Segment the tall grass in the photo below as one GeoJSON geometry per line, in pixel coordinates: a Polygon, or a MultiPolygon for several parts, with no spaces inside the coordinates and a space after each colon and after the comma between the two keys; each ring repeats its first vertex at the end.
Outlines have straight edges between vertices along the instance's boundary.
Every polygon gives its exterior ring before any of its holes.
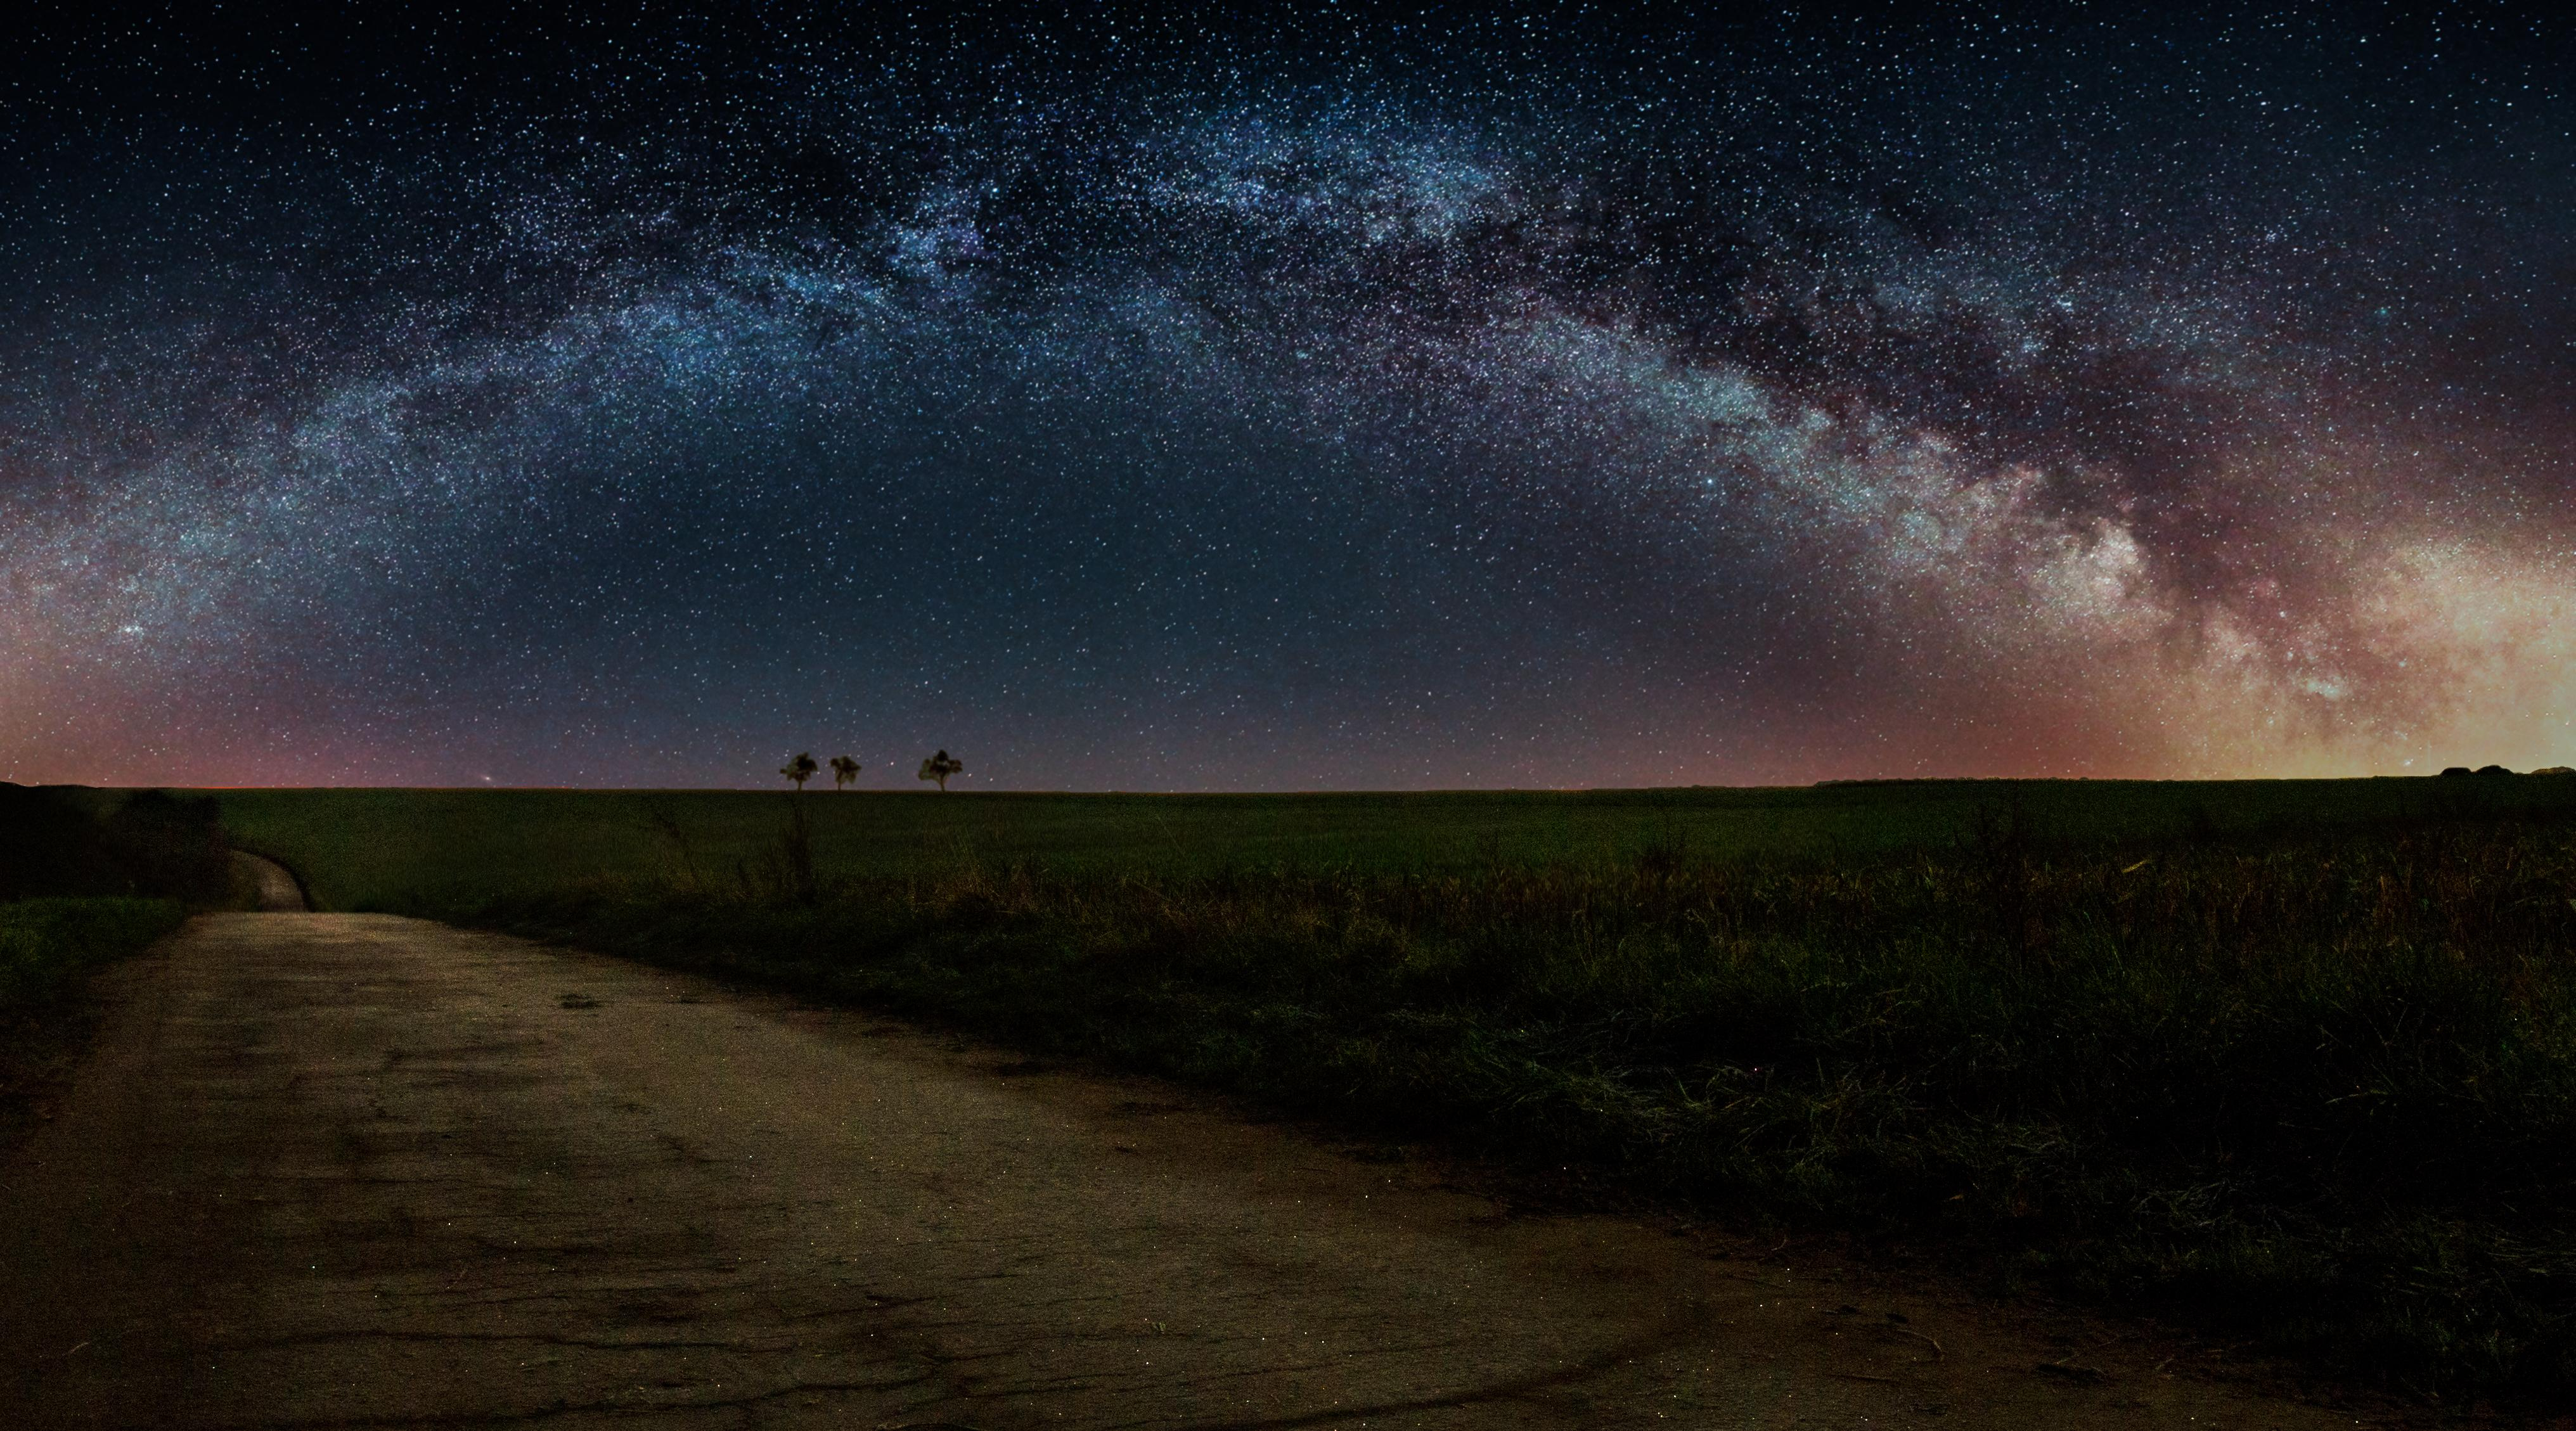
{"type": "Polygon", "coordinates": [[[1999,808],[1946,847],[1839,862],[1702,856],[1683,834],[1650,835],[1622,858],[1411,870],[1262,866],[1156,876],[977,862],[798,883],[782,841],[776,875],[679,885],[632,877],[421,909],[947,1020],[1038,1051],[1097,1057],[1412,1136],[1438,1136],[1534,1163],[1580,1159],[1674,1196],[1945,1248],[1987,1272],[2165,1312],[2437,1394],[2510,1389],[2561,1398],[2576,1389],[2576,830],[2564,812],[2435,812],[2379,829],[2107,843],[2057,840],[1999,808]]]}

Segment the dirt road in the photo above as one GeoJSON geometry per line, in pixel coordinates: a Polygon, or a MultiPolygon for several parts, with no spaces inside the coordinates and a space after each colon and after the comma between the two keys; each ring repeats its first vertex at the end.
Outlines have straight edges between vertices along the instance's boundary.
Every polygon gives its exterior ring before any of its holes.
{"type": "Polygon", "coordinates": [[[230,857],[240,873],[240,880],[255,892],[255,907],[270,912],[302,911],[308,907],[303,891],[292,873],[284,866],[270,859],[235,850],[230,857]]]}
{"type": "Polygon", "coordinates": [[[24,1426],[1576,1427],[2351,1427],[2352,1416],[2247,1398],[2157,1371],[2135,1347],[2051,1345],[1954,1305],[1889,1294],[1617,1219],[1514,1218],[1407,1165],[1372,1164],[1146,1083],[1036,1072],[859,1014],[813,1010],[635,966],[386,916],[214,915],[107,977],[111,1004],[96,1052],[58,1114],[0,1174],[0,1399],[24,1426]]]}

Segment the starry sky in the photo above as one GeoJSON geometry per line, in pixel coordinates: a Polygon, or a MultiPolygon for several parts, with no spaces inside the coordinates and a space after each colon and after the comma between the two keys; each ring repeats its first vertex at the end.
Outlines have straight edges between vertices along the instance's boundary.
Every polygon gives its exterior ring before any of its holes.
{"type": "Polygon", "coordinates": [[[1706,6],[1019,8],[885,4],[812,22],[783,7],[441,10],[384,5],[294,23],[205,5],[119,17],[39,5],[0,82],[0,779],[128,784],[759,785],[796,749],[858,757],[863,787],[905,788],[933,746],[965,758],[964,788],[1190,790],[1788,783],[1865,776],[2422,774],[2446,764],[2576,762],[2576,46],[2537,6],[1852,10],[1706,6]]]}

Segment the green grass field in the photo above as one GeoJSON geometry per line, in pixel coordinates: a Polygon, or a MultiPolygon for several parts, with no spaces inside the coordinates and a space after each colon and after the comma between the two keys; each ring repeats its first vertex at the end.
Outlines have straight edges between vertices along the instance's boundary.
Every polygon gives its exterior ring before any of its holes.
{"type": "Polygon", "coordinates": [[[2428,1396],[2576,1397],[2576,778],[2480,777],[2299,783],[1929,782],[1739,791],[1211,797],[338,791],[224,792],[225,818],[243,844],[289,862],[326,907],[391,909],[528,934],[943,1022],[1036,1052],[1156,1072],[1403,1140],[1438,1141],[1541,1167],[1573,1163],[1719,1215],[1892,1240],[2001,1286],[2030,1285],[2160,1314],[2428,1396]]]}
{"type": "Polygon", "coordinates": [[[1677,848],[1698,859],[1862,857],[1956,844],[1985,812],[2017,804],[2042,839],[2121,843],[2194,833],[2362,827],[2456,810],[2542,807],[2566,797],[2551,780],[2449,782],[2429,780],[2207,782],[2041,781],[1898,782],[1745,790],[1184,796],[922,793],[331,789],[216,791],[237,843],[295,867],[322,908],[401,907],[549,888],[594,877],[662,878],[694,865],[701,883],[722,884],[773,848],[791,799],[811,813],[815,862],[821,877],[869,877],[949,868],[967,860],[1075,873],[1182,877],[1228,870],[1446,871],[1501,864],[1623,862],[1646,848],[1677,848]],[[686,850],[657,825],[665,815],[679,828],[686,850]]]}

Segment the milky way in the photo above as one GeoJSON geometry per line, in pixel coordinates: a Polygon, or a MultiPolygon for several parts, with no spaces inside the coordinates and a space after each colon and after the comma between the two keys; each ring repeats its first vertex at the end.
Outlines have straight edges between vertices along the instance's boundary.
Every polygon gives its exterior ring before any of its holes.
{"type": "Polygon", "coordinates": [[[2337,9],[2036,25],[1979,18],[1736,26],[1543,6],[1507,15],[1201,26],[1132,11],[1067,21],[890,10],[830,33],[752,19],[379,19],[374,30],[95,29],[59,16],[0,101],[0,778],[128,783],[754,784],[797,748],[859,756],[865,784],[900,783],[933,745],[965,755],[972,787],[1200,789],[1785,782],[1845,776],[2418,773],[2449,763],[2576,761],[2576,224],[2565,36],[2493,7],[2346,22],[2337,9]]]}

